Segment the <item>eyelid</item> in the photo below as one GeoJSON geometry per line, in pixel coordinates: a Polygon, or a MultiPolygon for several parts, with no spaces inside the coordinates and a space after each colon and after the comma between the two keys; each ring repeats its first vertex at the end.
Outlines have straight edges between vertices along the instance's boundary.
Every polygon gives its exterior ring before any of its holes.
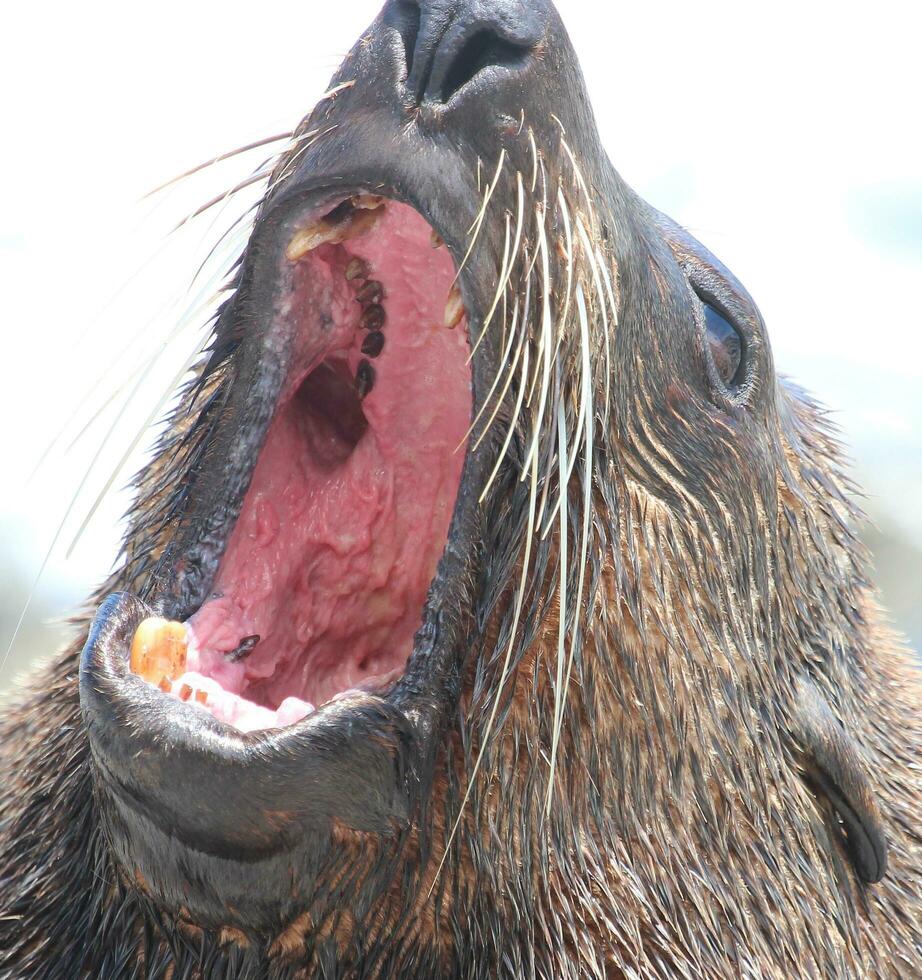
{"type": "Polygon", "coordinates": [[[710,348],[711,360],[721,382],[729,389],[737,388],[741,380],[740,376],[745,366],[746,344],[739,331],[730,320],[715,306],[706,302],[704,306],[705,329],[710,348]],[[718,350],[726,358],[718,357],[718,350]]]}
{"type": "Polygon", "coordinates": [[[738,406],[747,399],[752,373],[751,331],[744,328],[740,323],[740,318],[729,312],[728,305],[715,297],[712,290],[703,287],[689,275],[689,285],[697,303],[696,308],[701,335],[705,348],[703,353],[708,365],[707,370],[712,390],[719,401],[738,406]],[[734,377],[728,382],[721,377],[710,348],[709,331],[705,312],[709,307],[734,331],[740,342],[740,361],[734,377]]]}

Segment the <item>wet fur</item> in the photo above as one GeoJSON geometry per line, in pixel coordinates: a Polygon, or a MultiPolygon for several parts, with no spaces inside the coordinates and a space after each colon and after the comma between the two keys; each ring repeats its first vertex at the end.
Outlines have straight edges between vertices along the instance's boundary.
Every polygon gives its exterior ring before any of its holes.
{"type": "MultiPolygon", "coordinates": [[[[503,460],[484,500],[480,560],[469,568],[470,608],[460,614],[471,640],[458,712],[446,730],[434,775],[417,786],[417,819],[391,836],[363,835],[338,825],[322,843],[313,904],[285,916],[271,935],[220,922],[203,925],[153,900],[144,881],[117,867],[108,848],[79,706],[75,669],[89,619],[77,622],[75,643],[35,675],[0,725],[0,977],[436,977],[913,976],[922,964],[921,680],[912,655],[886,626],[855,529],[860,519],[832,426],[808,396],[775,376],[765,343],[748,412],[717,404],[690,375],[667,370],[687,354],[656,328],[683,313],[690,267],[727,282],[761,343],[761,320],[740,286],[699,245],[624,189],[593,142],[591,120],[562,104],[563,125],[536,134],[527,115],[469,171],[469,196],[484,204],[484,240],[472,259],[501,279],[504,243],[521,227],[493,327],[498,352],[516,301],[530,295],[505,370],[477,434],[503,460]],[[861,796],[887,837],[887,874],[871,886],[856,873],[840,814],[823,785],[861,796]],[[833,730],[845,746],[839,754],[822,753],[823,732],[833,730]],[[553,335],[542,335],[547,296],[553,307],[553,335]],[[577,289],[591,329],[587,343],[577,289]],[[566,136],[580,133],[573,158],[566,136]]],[[[117,589],[149,589],[195,469],[230,390],[240,336],[220,317],[212,351],[181,403],[154,460],[140,477],[121,567],[90,604],[117,589]]],[[[269,197],[291,172],[304,140],[279,161],[269,197]]],[[[331,108],[322,105],[299,132],[322,130],[331,108]]]]}

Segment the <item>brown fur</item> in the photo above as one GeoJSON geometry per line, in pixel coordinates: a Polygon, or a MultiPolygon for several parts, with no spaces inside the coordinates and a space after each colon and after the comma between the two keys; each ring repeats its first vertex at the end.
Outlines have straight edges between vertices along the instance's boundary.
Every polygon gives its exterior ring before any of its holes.
{"type": "MultiPolygon", "coordinates": [[[[474,572],[471,642],[457,715],[445,734],[428,798],[409,829],[375,837],[334,822],[329,835],[330,858],[314,901],[267,936],[248,930],[229,906],[224,923],[199,925],[116,864],[106,844],[77,692],[76,665],[89,620],[79,621],[75,644],[40,670],[0,724],[0,976],[5,977],[578,977],[908,977],[922,974],[922,678],[912,654],[886,624],[855,529],[860,519],[831,426],[809,397],[775,377],[767,354],[748,413],[714,403],[689,378],[666,372],[658,329],[686,303],[689,242],[613,184],[602,164],[571,159],[561,139],[540,142],[524,113],[518,130],[506,129],[494,200],[483,207],[493,243],[518,219],[524,229],[499,306],[505,317],[530,284],[533,305],[519,346],[540,366],[543,286],[554,304],[554,363],[546,377],[519,372],[484,430],[495,451],[511,425],[515,436],[483,505],[483,566],[474,572]],[[811,716],[841,732],[855,793],[884,830],[890,849],[884,880],[866,885],[855,872],[837,812],[807,771],[826,758],[803,719],[805,683],[821,705],[811,716]],[[545,380],[571,437],[577,431],[583,383],[591,385],[593,449],[576,444],[578,463],[567,481],[559,476],[554,414],[539,402],[545,380]],[[350,901],[384,866],[389,875],[371,908],[360,914],[350,901]],[[560,500],[568,536],[556,516],[544,537],[529,515],[529,493],[545,515],[560,500]],[[567,277],[583,289],[592,330],[587,351],[567,277]],[[564,212],[588,232],[567,249],[564,212]],[[585,564],[581,555],[586,480],[590,505],[585,564]],[[561,616],[572,672],[558,658],[561,616]],[[515,214],[519,183],[527,188],[527,212],[515,214]],[[557,712],[561,734],[553,772],[550,766],[557,712]],[[513,411],[519,385],[531,388],[517,416],[513,411]],[[596,262],[609,271],[611,292],[594,271],[596,262]],[[526,456],[534,437],[538,456],[531,472],[526,456]]],[[[139,592],[171,537],[175,504],[211,434],[209,408],[231,386],[239,336],[217,336],[214,355],[200,368],[203,389],[188,391],[155,458],[141,476],[122,567],[92,601],[120,588],[139,592]]],[[[496,164],[478,160],[469,195],[479,202],[496,164]]],[[[274,172],[283,183],[303,148],[297,138],[274,172]]],[[[489,259],[498,282],[501,251],[489,259]]]]}

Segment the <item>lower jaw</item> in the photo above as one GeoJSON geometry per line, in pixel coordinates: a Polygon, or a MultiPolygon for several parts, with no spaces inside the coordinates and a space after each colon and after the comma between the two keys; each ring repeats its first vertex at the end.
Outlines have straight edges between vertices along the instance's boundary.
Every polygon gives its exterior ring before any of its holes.
{"type": "Polygon", "coordinates": [[[388,201],[363,218],[363,234],[327,241],[303,255],[285,257],[289,289],[277,308],[292,340],[288,376],[208,600],[185,622],[188,648],[185,670],[146,678],[173,696],[244,732],[281,727],[301,721],[318,707],[356,691],[384,692],[402,675],[420,624],[427,593],[446,543],[461,478],[472,402],[466,322],[457,313],[453,262],[422,217],[407,206],[388,201]]]}

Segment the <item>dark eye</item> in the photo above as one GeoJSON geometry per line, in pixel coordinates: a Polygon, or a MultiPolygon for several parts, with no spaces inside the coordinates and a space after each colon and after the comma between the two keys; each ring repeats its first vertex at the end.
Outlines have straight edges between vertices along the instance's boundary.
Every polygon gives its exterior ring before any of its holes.
{"type": "Polygon", "coordinates": [[[718,377],[727,388],[736,387],[741,381],[744,347],[743,337],[721,312],[702,299],[704,311],[706,334],[714,367],[718,377]]]}

